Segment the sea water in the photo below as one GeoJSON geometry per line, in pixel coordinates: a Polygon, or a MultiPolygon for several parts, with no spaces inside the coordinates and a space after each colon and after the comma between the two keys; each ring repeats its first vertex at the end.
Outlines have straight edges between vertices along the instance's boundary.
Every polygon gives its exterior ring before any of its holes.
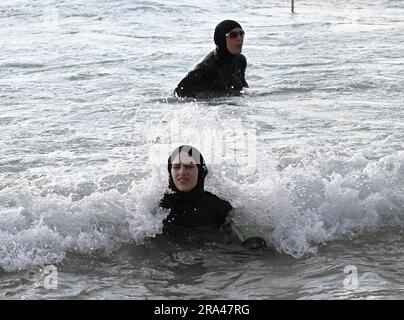
{"type": "Polygon", "coordinates": [[[89,0],[55,1],[1,0],[0,10],[0,299],[390,299],[402,299],[404,295],[404,107],[404,3],[399,0],[367,1],[295,1],[295,14],[290,13],[290,1],[169,1],[89,0]],[[160,233],[166,212],[156,207],[167,186],[166,161],[171,150],[183,143],[195,145],[207,159],[210,172],[206,181],[206,189],[231,202],[234,208],[232,219],[242,227],[264,238],[272,248],[267,250],[247,250],[234,244],[216,243],[160,243],[154,240],[160,233]],[[238,20],[246,33],[243,50],[248,62],[246,77],[250,87],[239,96],[197,100],[173,98],[173,90],[185,74],[212,49],[214,27],[223,19],[238,20]]]}

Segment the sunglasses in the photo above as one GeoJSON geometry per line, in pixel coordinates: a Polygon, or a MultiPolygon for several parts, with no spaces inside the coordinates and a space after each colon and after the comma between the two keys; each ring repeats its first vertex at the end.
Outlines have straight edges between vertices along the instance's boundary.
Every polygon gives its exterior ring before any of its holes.
{"type": "Polygon", "coordinates": [[[226,34],[226,37],[230,37],[232,39],[238,38],[236,37],[239,35],[243,38],[245,34],[246,33],[242,30],[238,31],[232,31],[226,34]]]}

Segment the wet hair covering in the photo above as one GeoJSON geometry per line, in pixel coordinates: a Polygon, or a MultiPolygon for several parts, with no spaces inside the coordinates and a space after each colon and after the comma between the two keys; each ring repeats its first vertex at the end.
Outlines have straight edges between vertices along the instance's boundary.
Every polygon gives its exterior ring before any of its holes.
{"type": "MultiPolygon", "coordinates": [[[[169,185],[169,192],[166,192],[160,202],[160,208],[169,209],[169,214],[163,222],[163,234],[173,236],[191,235],[192,237],[199,234],[193,227],[206,227],[218,229],[225,224],[228,213],[232,208],[230,203],[209,192],[204,190],[204,182],[208,171],[203,157],[197,149],[188,145],[182,145],[174,150],[168,159],[169,185]],[[186,153],[193,158],[198,170],[198,178],[196,186],[190,192],[182,192],[177,189],[171,175],[171,169],[174,161],[181,152],[186,153]]],[[[211,235],[211,231],[207,234],[211,235]]]]}
{"type": "Polygon", "coordinates": [[[242,28],[240,24],[238,22],[231,20],[225,20],[221,22],[216,26],[216,27],[214,35],[214,41],[217,47],[217,51],[220,57],[224,59],[233,59],[234,57],[227,49],[226,38],[226,34],[232,30],[232,29],[237,28],[237,27],[242,28]]]}
{"type": "Polygon", "coordinates": [[[204,192],[204,181],[208,172],[207,166],[203,157],[199,150],[194,147],[187,145],[182,145],[178,147],[173,151],[168,159],[168,163],[169,183],[169,187],[177,196],[182,197],[188,196],[186,197],[192,198],[204,192]],[[172,163],[180,152],[186,152],[194,161],[198,169],[198,176],[197,185],[191,191],[187,192],[183,192],[177,189],[173,180],[171,173],[172,163]]]}

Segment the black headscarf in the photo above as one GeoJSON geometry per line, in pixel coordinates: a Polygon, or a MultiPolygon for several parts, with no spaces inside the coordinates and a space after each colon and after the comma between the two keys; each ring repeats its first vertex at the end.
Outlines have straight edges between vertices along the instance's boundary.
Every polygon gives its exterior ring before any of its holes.
{"type": "Polygon", "coordinates": [[[204,159],[201,153],[194,147],[187,145],[183,145],[178,147],[173,151],[168,159],[169,186],[169,187],[174,194],[176,198],[182,198],[193,199],[204,193],[204,181],[208,172],[208,170],[204,159]],[[198,169],[198,178],[196,186],[192,190],[188,192],[182,192],[176,187],[171,174],[172,162],[180,152],[186,152],[189,156],[193,158],[198,169]]]}
{"type": "Polygon", "coordinates": [[[221,22],[216,26],[216,27],[214,35],[214,41],[217,47],[217,51],[220,58],[226,60],[231,60],[236,56],[234,56],[228,51],[226,41],[226,34],[235,28],[242,28],[240,24],[238,22],[231,20],[225,20],[221,22]]]}
{"type": "MultiPolygon", "coordinates": [[[[186,145],[182,145],[174,150],[168,160],[169,184],[170,192],[165,193],[160,203],[160,208],[169,209],[169,214],[163,222],[163,233],[167,235],[178,235],[180,236],[187,235],[197,236],[201,233],[196,233],[194,227],[207,227],[217,229],[224,225],[228,213],[232,208],[228,202],[204,190],[204,181],[208,171],[204,160],[201,154],[196,148],[186,145]],[[186,153],[193,158],[194,162],[198,169],[198,178],[196,186],[189,192],[180,192],[175,185],[171,172],[173,162],[180,152],[186,153]]],[[[211,235],[211,231],[207,234],[211,235]]]]}

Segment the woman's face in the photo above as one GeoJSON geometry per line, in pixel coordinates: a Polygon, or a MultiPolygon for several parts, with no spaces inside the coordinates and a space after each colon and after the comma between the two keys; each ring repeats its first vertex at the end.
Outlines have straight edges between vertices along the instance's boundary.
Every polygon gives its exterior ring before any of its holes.
{"type": "Polygon", "coordinates": [[[242,37],[239,32],[243,30],[240,27],[236,27],[226,34],[226,43],[228,51],[233,55],[239,55],[242,51],[243,42],[244,38],[244,32],[242,37]]]}
{"type": "Polygon", "coordinates": [[[189,156],[186,152],[182,152],[176,156],[172,163],[171,171],[171,175],[175,185],[177,189],[183,192],[188,192],[192,190],[197,184],[198,178],[198,169],[193,158],[189,156]]]}

